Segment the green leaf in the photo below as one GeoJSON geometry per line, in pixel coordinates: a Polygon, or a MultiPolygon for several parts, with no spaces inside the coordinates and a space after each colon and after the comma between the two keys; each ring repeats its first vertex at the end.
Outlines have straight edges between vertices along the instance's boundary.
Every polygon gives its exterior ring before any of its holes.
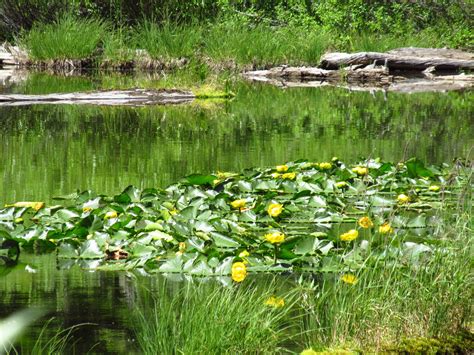
{"type": "Polygon", "coordinates": [[[231,238],[215,232],[211,232],[210,235],[217,247],[223,247],[236,248],[240,246],[240,243],[231,238]]]}
{"type": "Polygon", "coordinates": [[[76,258],[78,257],[78,253],[75,247],[70,243],[61,243],[59,247],[58,246],[58,250],[57,254],[59,258],[76,258]]]}
{"type": "Polygon", "coordinates": [[[161,272],[173,273],[182,272],[183,268],[183,260],[181,256],[177,256],[168,260],[160,266],[158,270],[161,272]]]}
{"type": "Polygon", "coordinates": [[[64,221],[68,221],[75,218],[79,218],[80,216],[77,212],[66,209],[60,209],[62,210],[58,210],[55,215],[56,216],[62,220],[64,221]]]}
{"type": "Polygon", "coordinates": [[[86,259],[96,259],[104,257],[104,253],[101,251],[96,241],[94,240],[88,240],[83,243],[79,249],[79,258],[86,259]]]}
{"type": "Polygon", "coordinates": [[[194,185],[203,185],[210,184],[215,180],[217,179],[217,176],[213,175],[212,175],[193,174],[186,177],[186,180],[189,184],[194,185]]]}
{"type": "Polygon", "coordinates": [[[425,177],[434,177],[434,176],[433,172],[425,167],[423,163],[419,160],[415,158],[414,158],[407,161],[406,164],[408,175],[408,176],[412,178],[425,177]]]}
{"type": "Polygon", "coordinates": [[[303,255],[312,253],[315,249],[318,244],[319,244],[319,240],[313,237],[302,237],[296,244],[294,249],[294,253],[298,255],[303,255]]]}

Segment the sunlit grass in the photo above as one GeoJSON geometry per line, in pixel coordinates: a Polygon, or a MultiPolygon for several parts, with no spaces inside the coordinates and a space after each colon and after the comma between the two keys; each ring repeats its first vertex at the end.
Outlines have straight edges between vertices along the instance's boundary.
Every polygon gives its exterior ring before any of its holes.
{"type": "Polygon", "coordinates": [[[94,55],[106,31],[107,27],[105,23],[99,20],[78,18],[71,15],[65,15],[56,22],[52,24],[46,24],[38,23],[28,32],[23,34],[19,40],[21,45],[26,48],[31,59],[42,61],[48,60],[81,59],[89,59],[94,55]]]}
{"type": "Polygon", "coordinates": [[[228,354],[247,353],[274,353],[282,350],[283,342],[289,338],[286,325],[294,300],[293,293],[285,294],[284,304],[281,308],[264,304],[268,299],[276,294],[272,284],[261,287],[226,287],[221,285],[211,284],[196,285],[190,284],[172,295],[163,287],[158,294],[153,294],[154,302],[151,309],[143,308],[137,317],[136,336],[142,351],[146,354],[152,354],[161,353],[165,354],[178,353],[189,354],[202,353],[211,354],[224,353],[228,354]]]}

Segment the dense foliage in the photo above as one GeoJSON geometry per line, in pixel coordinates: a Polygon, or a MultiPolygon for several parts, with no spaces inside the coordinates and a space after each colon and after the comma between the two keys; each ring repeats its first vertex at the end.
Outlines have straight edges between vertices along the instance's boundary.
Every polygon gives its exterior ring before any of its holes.
{"type": "Polygon", "coordinates": [[[350,41],[350,36],[354,33],[368,32],[375,34],[383,34],[392,33],[401,35],[407,32],[414,33],[424,30],[435,32],[443,38],[448,39],[452,45],[463,46],[472,46],[473,36],[471,30],[473,26],[472,14],[474,10],[472,1],[428,0],[414,2],[402,0],[395,1],[329,0],[320,1],[306,0],[277,0],[273,1],[253,0],[188,1],[168,0],[143,0],[138,2],[129,0],[100,1],[92,0],[77,0],[73,1],[55,0],[51,1],[39,0],[0,0],[0,37],[11,38],[22,29],[29,30],[36,21],[47,23],[54,22],[61,14],[68,12],[81,17],[93,17],[112,23],[116,28],[133,26],[147,19],[158,23],[169,22],[184,24],[223,22],[227,23],[244,22],[252,25],[267,24],[273,26],[284,26],[288,25],[328,31],[336,34],[343,40],[350,41]]]}
{"type": "MultiPolygon", "coordinates": [[[[194,174],[164,190],[152,189],[140,190],[131,186],[115,197],[96,195],[88,191],[64,197],[66,204],[45,207],[43,202],[19,202],[0,210],[1,237],[28,246],[57,248],[59,257],[110,261],[101,267],[117,269],[142,267],[151,272],[172,273],[189,273],[193,275],[232,275],[233,281],[242,282],[248,272],[294,270],[304,270],[333,272],[356,271],[381,258],[386,262],[402,255],[409,261],[419,261],[425,253],[431,253],[439,241],[433,234],[433,228],[445,223],[434,211],[458,201],[467,182],[466,168],[460,162],[452,171],[445,166],[427,167],[415,159],[397,165],[370,160],[351,167],[336,159],[322,163],[296,162],[267,169],[250,169],[240,173],[220,173],[209,175],[194,174]]],[[[101,262],[93,262],[90,267],[98,267],[101,262]]]]}

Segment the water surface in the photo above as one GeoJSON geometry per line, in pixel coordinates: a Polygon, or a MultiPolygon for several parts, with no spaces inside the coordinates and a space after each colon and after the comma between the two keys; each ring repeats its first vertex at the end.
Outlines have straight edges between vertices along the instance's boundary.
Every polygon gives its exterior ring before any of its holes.
{"type": "MultiPolygon", "coordinates": [[[[455,157],[472,156],[474,131],[473,96],[470,92],[391,94],[386,97],[381,93],[355,92],[329,87],[285,90],[265,85],[237,82],[230,85],[237,97],[226,101],[203,101],[181,106],[116,107],[46,105],[0,108],[0,204],[21,200],[50,201],[53,196],[89,189],[106,194],[116,194],[131,184],[141,187],[163,187],[190,173],[220,171],[238,171],[246,167],[274,165],[303,158],[322,162],[336,156],[346,161],[353,161],[361,157],[381,157],[385,160],[397,161],[415,156],[429,163],[451,162],[455,157]]],[[[130,315],[136,311],[138,294],[165,286],[160,277],[147,277],[137,273],[84,271],[77,265],[66,265],[57,261],[54,253],[41,256],[22,254],[18,265],[4,270],[0,280],[0,319],[16,310],[37,305],[47,307],[56,318],[53,324],[65,327],[86,322],[97,324],[81,327],[77,334],[77,350],[82,353],[94,346],[94,353],[130,353],[136,351],[130,315]]],[[[80,77],[58,78],[34,74],[25,82],[1,91],[34,94],[94,90],[109,86],[108,77],[80,77]]],[[[40,331],[42,324],[37,324],[30,332],[32,338],[40,331]]]]}

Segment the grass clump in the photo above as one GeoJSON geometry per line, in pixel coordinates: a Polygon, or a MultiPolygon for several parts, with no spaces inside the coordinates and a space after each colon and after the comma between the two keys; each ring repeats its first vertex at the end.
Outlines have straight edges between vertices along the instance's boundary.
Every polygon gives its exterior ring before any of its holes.
{"type": "Polygon", "coordinates": [[[21,35],[20,40],[20,44],[28,50],[30,59],[38,61],[76,59],[88,59],[96,54],[100,43],[106,32],[107,28],[105,22],[95,19],[81,19],[69,14],[66,14],[54,23],[50,24],[37,23],[30,31],[21,35]]]}
{"type": "Polygon", "coordinates": [[[144,308],[138,316],[136,334],[141,349],[144,354],[153,354],[160,353],[167,354],[176,353],[191,354],[200,353],[215,354],[226,353],[230,354],[243,353],[273,353],[281,350],[281,341],[286,338],[285,331],[285,323],[292,305],[292,299],[289,295],[281,303],[269,305],[268,301],[273,295],[271,286],[262,289],[258,288],[224,288],[220,285],[192,285],[188,285],[170,297],[164,286],[152,303],[151,309],[144,308]]]}
{"type": "Polygon", "coordinates": [[[328,34],[320,31],[311,31],[301,27],[278,27],[274,28],[265,24],[254,26],[249,26],[245,24],[234,24],[230,25],[224,23],[209,27],[204,43],[204,54],[214,62],[234,61],[239,65],[258,67],[267,67],[279,64],[317,64],[319,58],[329,46],[330,38],[328,34]],[[306,39],[301,40],[302,36],[306,39]]]}
{"type": "Polygon", "coordinates": [[[145,50],[152,59],[156,59],[167,60],[193,56],[200,47],[201,35],[201,31],[200,27],[187,26],[185,27],[168,22],[160,26],[156,23],[147,20],[138,25],[133,32],[132,37],[132,42],[136,48],[145,50]]]}

